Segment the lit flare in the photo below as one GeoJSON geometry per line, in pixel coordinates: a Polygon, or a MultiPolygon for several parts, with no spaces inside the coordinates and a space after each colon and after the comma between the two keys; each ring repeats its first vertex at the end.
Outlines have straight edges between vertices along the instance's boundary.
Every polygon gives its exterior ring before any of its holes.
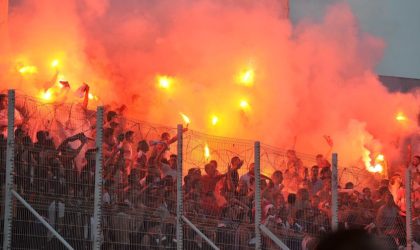
{"type": "Polygon", "coordinates": [[[206,144],[205,143],[204,151],[204,155],[206,160],[209,160],[210,158],[210,150],[208,145],[206,144]]]}
{"type": "Polygon", "coordinates": [[[171,86],[173,82],[173,78],[172,78],[168,76],[158,76],[157,79],[158,87],[164,89],[169,89],[171,86]]]}
{"type": "Polygon", "coordinates": [[[187,127],[190,123],[190,120],[188,116],[187,116],[181,112],[180,113],[180,114],[183,120],[187,125],[187,127]]]}
{"type": "Polygon", "coordinates": [[[212,120],[211,121],[213,126],[214,126],[219,122],[219,118],[215,115],[213,117],[212,115],[212,120]]]}
{"type": "Polygon", "coordinates": [[[251,86],[254,84],[255,73],[253,69],[246,69],[239,74],[237,78],[238,83],[244,86],[250,87],[251,86]]]}
{"type": "Polygon", "coordinates": [[[19,73],[23,75],[32,74],[34,74],[38,72],[38,71],[37,67],[33,66],[24,66],[19,69],[19,73]]]}
{"type": "Polygon", "coordinates": [[[404,113],[400,112],[396,115],[395,119],[400,122],[406,121],[407,119],[407,118],[404,113]]]}

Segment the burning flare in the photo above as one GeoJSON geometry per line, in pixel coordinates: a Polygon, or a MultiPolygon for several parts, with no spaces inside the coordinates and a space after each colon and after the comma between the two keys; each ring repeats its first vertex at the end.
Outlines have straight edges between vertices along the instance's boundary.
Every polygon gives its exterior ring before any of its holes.
{"type": "Polygon", "coordinates": [[[249,87],[253,85],[254,81],[254,75],[255,77],[254,70],[252,69],[248,69],[240,73],[238,77],[238,80],[241,85],[247,86],[249,87]]]}
{"type": "Polygon", "coordinates": [[[48,102],[52,101],[53,97],[53,94],[51,89],[46,89],[48,90],[44,90],[39,93],[38,97],[42,100],[46,102],[48,102]]]}
{"type": "Polygon", "coordinates": [[[51,62],[51,67],[53,68],[57,68],[58,67],[60,62],[58,62],[60,61],[56,59],[51,62]]]}
{"type": "Polygon", "coordinates": [[[30,74],[34,74],[38,72],[38,71],[37,67],[33,66],[24,66],[19,69],[19,73],[23,75],[30,74]]]}
{"type": "Polygon", "coordinates": [[[205,144],[204,151],[205,160],[208,161],[210,158],[210,150],[207,144],[205,144]]]}
{"type": "Polygon", "coordinates": [[[241,101],[240,99],[239,105],[242,109],[246,109],[249,108],[249,104],[247,100],[246,99],[242,99],[241,101]]]}
{"type": "Polygon", "coordinates": [[[190,120],[188,116],[187,116],[181,112],[180,113],[180,114],[183,120],[187,125],[187,127],[190,123],[190,120]]]}
{"type": "Polygon", "coordinates": [[[159,88],[165,89],[169,89],[173,82],[173,78],[166,76],[158,76],[157,79],[158,84],[159,88]]]}
{"type": "Polygon", "coordinates": [[[406,121],[407,119],[407,118],[404,113],[400,112],[396,115],[395,119],[400,122],[406,121]]]}
{"type": "Polygon", "coordinates": [[[211,121],[213,126],[214,126],[219,122],[219,118],[215,115],[214,116],[213,114],[212,119],[211,121]]]}
{"type": "Polygon", "coordinates": [[[384,170],[385,158],[383,154],[378,154],[375,158],[373,163],[370,154],[372,153],[368,150],[366,150],[364,154],[363,160],[365,164],[367,171],[374,173],[382,173],[384,170]]]}

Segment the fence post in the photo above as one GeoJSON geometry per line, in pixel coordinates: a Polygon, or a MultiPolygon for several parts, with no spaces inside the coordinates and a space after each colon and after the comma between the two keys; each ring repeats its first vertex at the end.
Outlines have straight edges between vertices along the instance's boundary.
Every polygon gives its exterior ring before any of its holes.
{"type": "Polygon", "coordinates": [[[413,248],[412,222],[412,209],[411,190],[412,186],[411,173],[411,169],[407,167],[406,172],[406,184],[405,182],[406,192],[405,194],[406,198],[406,230],[407,250],[412,250],[413,248]]]}
{"type": "Polygon", "coordinates": [[[182,167],[183,161],[183,126],[178,124],[177,129],[177,217],[176,232],[177,246],[177,250],[183,250],[183,222],[182,218],[183,214],[183,200],[182,185],[183,165],[182,167]]]}
{"type": "Polygon", "coordinates": [[[338,157],[337,153],[333,153],[332,156],[332,168],[331,189],[331,198],[332,196],[331,205],[331,226],[333,231],[337,231],[338,227],[338,157]]]}
{"type": "Polygon", "coordinates": [[[102,241],[102,227],[101,223],[102,219],[102,196],[103,174],[102,175],[103,168],[103,150],[102,146],[103,142],[103,124],[104,108],[98,106],[96,116],[96,149],[97,147],[95,166],[95,191],[94,204],[94,229],[93,250],[100,250],[102,241]]]}
{"type": "Polygon", "coordinates": [[[256,242],[255,249],[258,250],[262,250],[261,231],[260,227],[261,223],[261,186],[260,165],[260,142],[256,141],[254,145],[254,163],[255,185],[255,193],[254,191],[255,197],[255,232],[256,242]]]}
{"type": "Polygon", "coordinates": [[[8,97],[8,116],[7,139],[6,166],[6,174],[4,214],[3,243],[3,249],[11,249],[12,226],[13,214],[12,215],[13,206],[12,191],[14,183],[14,159],[15,143],[14,139],[15,111],[15,91],[9,89],[7,99],[8,97]]]}

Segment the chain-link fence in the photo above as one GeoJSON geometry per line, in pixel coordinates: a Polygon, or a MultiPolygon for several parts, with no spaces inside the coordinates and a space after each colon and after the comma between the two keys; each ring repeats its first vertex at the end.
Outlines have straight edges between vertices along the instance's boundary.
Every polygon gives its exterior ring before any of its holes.
{"type": "MultiPolygon", "coordinates": [[[[408,245],[407,227],[403,193],[397,184],[405,181],[404,176],[392,176],[389,181],[377,174],[369,173],[364,169],[339,167],[336,180],[327,157],[299,153],[292,149],[282,150],[262,143],[256,156],[254,142],[213,136],[185,129],[179,137],[175,127],[157,125],[126,118],[117,110],[106,110],[97,125],[98,113],[76,104],[43,104],[29,97],[18,95],[15,100],[12,144],[6,144],[8,118],[6,110],[0,110],[2,134],[0,138],[0,173],[2,188],[1,211],[6,233],[9,220],[11,228],[10,247],[14,249],[65,249],[67,243],[74,249],[180,249],[255,249],[276,249],[280,247],[292,249],[313,249],[324,235],[332,231],[335,215],[338,221],[338,228],[361,228],[381,238],[388,248],[408,245]],[[13,169],[10,187],[5,185],[7,170],[13,169]],[[13,201],[8,203],[4,194],[10,194],[13,201]],[[14,149],[12,157],[7,154],[13,143],[14,149]],[[182,234],[177,228],[182,220],[182,234]],[[99,142],[102,147],[95,146],[96,138],[99,142]],[[336,199],[332,193],[333,189],[337,191],[336,199]],[[334,180],[339,187],[334,189],[334,180]],[[339,208],[334,211],[334,203],[339,208]],[[9,209],[5,215],[3,208],[9,209]],[[177,147],[179,138],[181,148],[177,147]]],[[[411,187],[413,240],[418,240],[418,186],[420,175],[414,174],[411,187]]]]}

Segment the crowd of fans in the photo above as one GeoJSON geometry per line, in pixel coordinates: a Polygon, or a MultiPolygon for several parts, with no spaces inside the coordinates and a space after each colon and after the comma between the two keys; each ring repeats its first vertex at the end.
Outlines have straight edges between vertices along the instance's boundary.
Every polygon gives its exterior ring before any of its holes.
{"type": "MultiPolygon", "coordinates": [[[[104,249],[176,249],[176,194],[177,155],[169,153],[169,146],[177,140],[168,133],[164,133],[153,141],[135,141],[136,135],[134,131],[125,131],[116,112],[108,111],[104,127],[103,156],[103,208],[101,237],[104,249]]],[[[81,132],[56,144],[53,135],[46,131],[38,131],[35,138],[31,138],[22,126],[15,129],[15,188],[75,249],[91,249],[93,239],[93,206],[95,179],[96,148],[88,137],[81,132]],[[77,157],[85,158],[83,166],[76,166],[77,157]]],[[[255,184],[254,165],[245,166],[239,156],[233,156],[227,166],[220,167],[217,161],[211,160],[201,168],[190,168],[183,178],[183,207],[185,216],[221,249],[250,249],[255,247],[255,204],[254,200],[255,184]]],[[[331,164],[321,155],[316,155],[316,165],[306,167],[293,150],[287,150],[287,162],[269,176],[261,175],[262,213],[262,223],[292,249],[315,249],[319,238],[331,230],[331,164]]],[[[393,174],[389,180],[384,179],[358,190],[351,181],[339,187],[339,227],[349,229],[360,228],[380,237],[391,250],[405,245],[405,192],[401,174],[393,174]]],[[[21,204],[14,203],[13,248],[30,249],[62,249],[62,244],[35,219],[21,204]]],[[[410,165],[413,175],[413,192],[414,215],[420,215],[420,156],[414,156],[410,165]]],[[[212,249],[201,237],[188,226],[184,226],[184,249],[212,249]]],[[[1,183],[3,188],[6,160],[6,138],[0,134],[1,183]]],[[[268,249],[277,249],[272,241],[263,236],[263,248],[268,249]]],[[[414,219],[414,227],[418,227],[418,219],[414,219]]],[[[415,235],[415,239],[419,239],[420,235],[415,235]]]]}

